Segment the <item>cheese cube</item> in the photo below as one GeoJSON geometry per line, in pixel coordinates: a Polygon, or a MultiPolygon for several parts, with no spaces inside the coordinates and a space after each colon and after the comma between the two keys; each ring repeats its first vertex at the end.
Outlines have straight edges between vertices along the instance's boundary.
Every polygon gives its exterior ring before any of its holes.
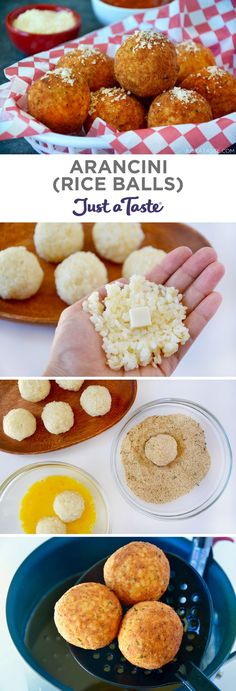
{"type": "Polygon", "coordinates": [[[131,328],[139,328],[149,326],[151,325],[151,317],[149,308],[144,306],[139,306],[141,307],[137,307],[131,308],[129,311],[130,323],[131,328]]]}

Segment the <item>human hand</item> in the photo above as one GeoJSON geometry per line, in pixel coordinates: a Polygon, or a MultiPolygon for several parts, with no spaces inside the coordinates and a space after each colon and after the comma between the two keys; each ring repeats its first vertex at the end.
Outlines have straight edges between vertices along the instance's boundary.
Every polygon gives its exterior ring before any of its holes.
{"type": "MultiPolygon", "coordinates": [[[[168,286],[173,286],[183,294],[183,302],[187,308],[187,317],[185,323],[190,333],[190,338],[184,346],[180,346],[177,353],[168,358],[163,357],[161,365],[157,367],[150,366],[142,367],[126,372],[122,369],[118,371],[111,370],[106,363],[105,353],[102,348],[102,340],[100,336],[95,330],[88,313],[84,311],[82,306],[85,298],[65,309],[60,318],[55,335],[45,376],[110,377],[143,377],[170,376],[198,336],[216,312],[221,302],[221,297],[219,293],[213,291],[224,274],[224,266],[218,262],[215,250],[209,247],[201,248],[194,255],[188,247],[179,247],[167,254],[162,261],[146,277],[149,281],[168,286]]],[[[100,291],[101,298],[106,295],[106,291],[104,287],[100,291]]]]}

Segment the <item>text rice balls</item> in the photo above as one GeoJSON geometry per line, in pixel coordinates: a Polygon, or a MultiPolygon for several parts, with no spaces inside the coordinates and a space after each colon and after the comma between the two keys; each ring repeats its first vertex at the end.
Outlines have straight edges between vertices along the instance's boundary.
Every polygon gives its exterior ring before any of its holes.
{"type": "Polygon", "coordinates": [[[11,438],[16,440],[21,441],[31,436],[35,433],[37,424],[35,416],[29,411],[25,409],[21,408],[11,409],[3,418],[3,430],[5,434],[11,438]]]}
{"type": "Polygon", "coordinates": [[[208,66],[215,65],[215,59],[213,54],[209,48],[201,44],[191,40],[186,40],[176,45],[177,58],[179,69],[177,81],[177,84],[181,84],[182,81],[189,75],[197,72],[203,68],[208,66]]]}
{"type": "Polygon", "coordinates": [[[122,263],[132,251],[137,249],[141,244],[144,238],[144,234],[141,227],[140,223],[108,223],[98,222],[93,227],[92,234],[95,247],[100,256],[111,261],[118,263],[122,263]]]}
{"type": "Polygon", "coordinates": [[[104,579],[106,584],[117,596],[121,602],[127,605],[131,605],[146,600],[155,600],[160,598],[166,590],[168,586],[170,578],[170,570],[169,561],[161,549],[150,543],[149,542],[132,542],[116,551],[109,557],[104,566],[104,579]]]}
{"type": "Polygon", "coordinates": [[[122,609],[119,601],[115,594],[110,591],[107,587],[99,583],[94,583],[82,583],[71,588],[56,602],[54,616],[55,624],[60,635],[69,643],[85,649],[90,649],[95,650],[110,644],[114,639],[117,636],[122,616],[122,609]]]}
{"type": "Polygon", "coordinates": [[[28,112],[35,118],[46,126],[52,131],[66,134],[73,133],[79,133],[88,113],[90,101],[90,90],[87,82],[82,75],[75,75],[72,70],[63,67],[49,71],[42,77],[31,84],[28,91],[28,112]]]}
{"type": "Polygon", "coordinates": [[[175,611],[169,606],[161,602],[149,601],[145,601],[137,604],[127,611],[122,621],[118,637],[118,642],[119,648],[122,654],[131,664],[141,668],[150,670],[159,668],[173,660],[179,649],[182,641],[183,633],[183,626],[180,619],[175,611]]]}
{"type": "Polygon", "coordinates": [[[38,402],[45,399],[49,395],[51,387],[50,381],[46,379],[32,380],[22,379],[18,379],[18,386],[21,397],[25,400],[32,402],[38,402]]]}
{"type": "Polygon", "coordinates": [[[102,416],[106,414],[110,411],[112,403],[111,395],[107,387],[102,386],[98,385],[91,385],[86,388],[82,394],[80,398],[80,404],[84,411],[89,415],[93,417],[102,416]]]}
{"type": "Polygon", "coordinates": [[[55,277],[56,289],[59,296],[63,301],[70,305],[79,300],[89,293],[103,285],[107,282],[107,271],[105,266],[93,252],[77,252],[71,255],[58,265],[55,271],[55,277]]]}
{"type": "Polygon", "coordinates": [[[233,112],[236,111],[236,78],[231,74],[216,66],[210,66],[204,68],[196,73],[188,76],[182,83],[183,88],[192,90],[192,88],[208,101],[212,111],[213,119],[218,118],[233,112]]]}
{"type": "Polygon", "coordinates": [[[169,89],[175,85],[178,73],[178,68],[176,50],[174,44],[163,34],[159,32],[149,31],[137,31],[125,41],[118,50],[115,56],[114,63],[115,76],[120,85],[126,90],[131,92],[140,97],[153,97],[165,90],[169,89]]]}
{"type": "Polygon", "coordinates": [[[60,58],[57,64],[58,67],[64,67],[72,69],[74,73],[82,75],[87,81],[91,91],[96,91],[102,87],[111,87],[115,85],[114,68],[114,61],[109,56],[97,49],[89,45],[81,44],[74,50],[70,51],[60,58]]]}
{"type": "Polygon", "coordinates": [[[55,380],[56,384],[61,388],[65,390],[74,391],[79,391],[83,385],[84,381],[83,379],[79,379],[75,378],[71,379],[61,378],[55,380]]]}
{"type": "Polygon", "coordinates": [[[60,401],[54,401],[45,405],[42,412],[41,417],[44,425],[48,432],[52,434],[59,434],[64,433],[70,430],[74,423],[74,415],[73,411],[71,407],[68,403],[60,401]]]}
{"type": "Polygon", "coordinates": [[[42,223],[36,223],[34,234],[34,242],[38,255],[46,261],[56,263],[60,262],[73,253],[82,249],[84,242],[84,236],[82,224],[78,223],[42,223]]]}
{"type": "Polygon", "coordinates": [[[146,276],[155,266],[159,264],[166,255],[166,252],[163,250],[155,248],[151,246],[146,246],[142,248],[131,253],[126,259],[123,265],[122,270],[122,276],[127,279],[130,279],[132,275],[136,274],[146,276]]]}
{"type": "Polygon", "coordinates": [[[103,88],[91,94],[91,99],[88,117],[85,124],[86,132],[90,129],[94,120],[98,117],[105,121],[110,126],[119,131],[139,130],[146,127],[146,116],[144,107],[135,96],[126,92],[123,88],[116,87],[108,89],[103,88]]]}
{"type": "Polygon", "coordinates": [[[3,299],[10,299],[23,300],[29,298],[37,293],[43,281],[44,273],[36,256],[24,247],[20,246],[6,248],[0,252],[0,297],[3,299]]]}
{"type": "Polygon", "coordinates": [[[156,127],[160,126],[190,123],[200,123],[212,120],[212,113],[211,108],[206,99],[194,90],[189,90],[179,87],[175,87],[169,91],[164,92],[155,98],[150,107],[148,115],[148,128],[156,127]]]}

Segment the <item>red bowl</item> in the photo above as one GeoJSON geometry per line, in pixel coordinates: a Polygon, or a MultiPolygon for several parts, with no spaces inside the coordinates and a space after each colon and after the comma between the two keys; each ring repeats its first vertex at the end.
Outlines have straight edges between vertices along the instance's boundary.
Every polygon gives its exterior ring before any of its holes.
{"type": "Polygon", "coordinates": [[[76,38],[79,33],[81,25],[81,16],[75,11],[69,8],[58,5],[40,4],[32,5],[24,5],[10,12],[7,16],[5,21],[8,34],[14,45],[27,55],[31,55],[43,51],[48,50],[60,44],[76,38]],[[35,34],[19,30],[13,26],[13,22],[17,17],[28,9],[51,10],[56,12],[65,11],[69,12],[73,15],[75,23],[71,28],[61,32],[49,34],[35,34]]]}

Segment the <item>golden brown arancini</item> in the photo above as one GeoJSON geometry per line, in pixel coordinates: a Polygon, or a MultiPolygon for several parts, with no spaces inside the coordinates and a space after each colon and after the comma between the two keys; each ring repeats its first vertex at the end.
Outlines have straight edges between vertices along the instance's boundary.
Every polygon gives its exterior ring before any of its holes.
{"type": "Polygon", "coordinates": [[[48,72],[29,87],[28,94],[28,112],[54,132],[65,133],[79,132],[87,116],[90,102],[90,89],[84,77],[80,75],[75,75],[69,68],[58,68],[48,72]]]}
{"type": "Polygon", "coordinates": [[[92,583],[83,583],[70,588],[58,601],[55,606],[54,615],[54,619],[56,627],[61,636],[68,642],[82,648],[95,650],[110,644],[117,635],[122,617],[122,608],[118,599],[104,584],[92,583]]]}
{"type": "Polygon", "coordinates": [[[173,660],[179,649],[182,641],[183,633],[183,626],[180,619],[174,610],[169,606],[160,602],[149,601],[136,604],[126,613],[122,621],[118,637],[118,642],[119,648],[122,654],[131,664],[144,669],[154,669],[159,668],[173,660]]]}
{"type": "Polygon", "coordinates": [[[114,60],[99,50],[88,45],[79,45],[78,48],[69,52],[65,55],[61,57],[57,65],[59,67],[67,67],[72,69],[77,74],[81,74],[85,78],[89,85],[91,91],[96,91],[102,87],[111,87],[115,85],[114,68],[114,60]]]}
{"type": "Polygon", "coordinates": [[[176,82],[178,71],[177,57],[174,44],[162,33],[151,31],[137,31],[127,39],[118,50],[115,56],[114,63],[115,76],[121,86],[125,89],[140,97],[156,96],[164,90],[171,88],[176,82]]]}
{"type": "Polygon", "coordinates": [[[115,592],[120,601],[128,605],[146,600],[159,599],[167,589],[170,577],[170,569],[169,562],[163,551],[153,544],[146,542],[136,541],[138,542],[132,542],[119,549],[109,557],[104,566],[104,579],[107,586],[115,592]]]}
{"type": "Polygon", "coordinates": [[[110,89],[101,89],[98,91],[91,94],[91,100],[88,117],[85,124],[86,131],[88,131],[96,117],[99,117],[112,127],[119,131],[125,131],[143,129],[146,125],[145,109],[135,96],[127,93],[122,88],[114,87],[110,89]]]}
{"type": "Polygon", "coordinates": [[[236,78],[231,74],[216,66],[211,66],[204,68],[195,74],[193,74],[183,80],[182,87],[188,89],[193,89],[206,98],[212,109],[213,119],[223,116],[236,111],[236,78]]]}
{"type": "Polygon", "coordinates": [[[148,127],[152,128],[153,127],[189,123],[199,123],[209,121],[213,119],[211,109],[209,104],[205,98],[193,90],[189,91],[179,87],[175,87],[171,90],[163,93],[154,100],[150,107],[148,115],[148,127]]]}
{"type": "Polygon", "coordinates": [[[191,40],[187,40],[180,43],[175,46],[176,48],[177,58],[179,69],[178,77],[176,83],[179,84],[189,75],[197,72],[204,67],[208,66],[215,65],[215,59],[213,54],[209,48],[191,40]]]}

